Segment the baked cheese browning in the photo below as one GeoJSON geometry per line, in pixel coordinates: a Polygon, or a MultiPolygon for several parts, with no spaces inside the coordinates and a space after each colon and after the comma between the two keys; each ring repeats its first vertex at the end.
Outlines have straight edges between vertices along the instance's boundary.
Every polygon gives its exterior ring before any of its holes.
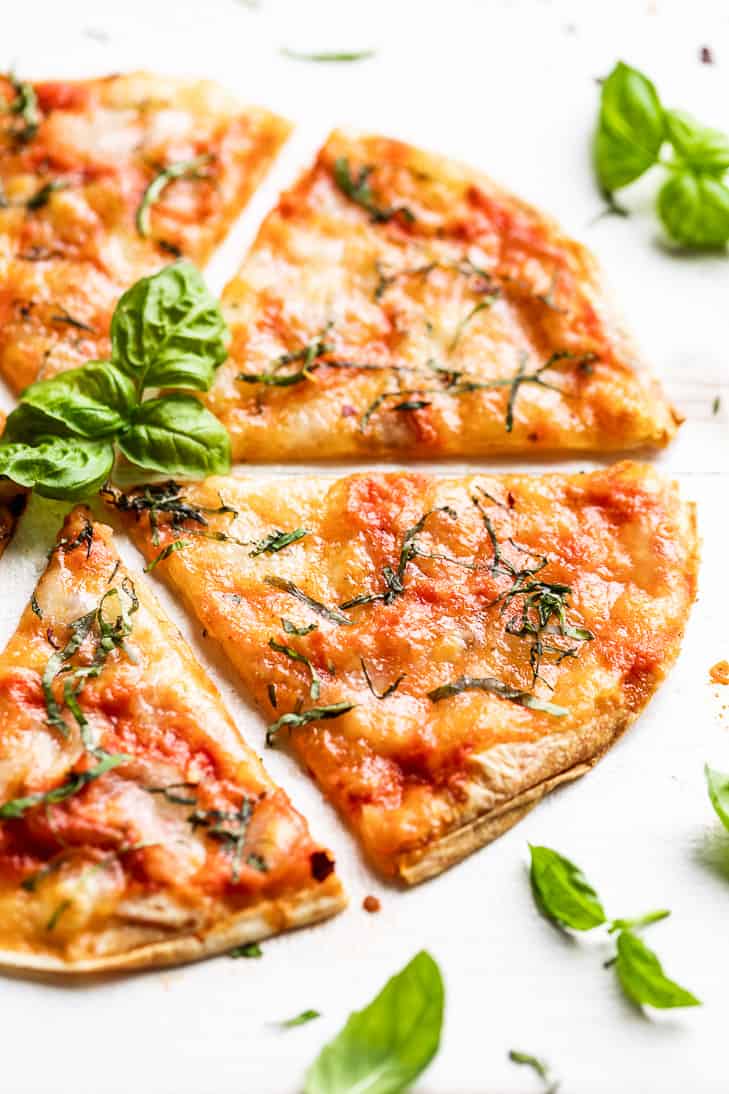
{"type": "Polygon", "coordinates": [[[157,508],[151,495],[114,496],[131,534],[150,560],[177,541],[155,570],[186,598],[203,626],[222,644],[268,724],[268,742],[291,748],[357,833],[369,857],[382,872],[413,882],[437,872],[512,824],[544,791],[585,771],[639,713],[675,658],[695,590],[697,554],[693,509],[648,466],[623,462],[610,469],[581,475],[483,475],[447,480],[413,473],[368,473],[342,478],[270,479],[214,478],[198,485],[159,488],[163,501],[157,508]],[[276,530],[307,532],[276,553],[255,554],[250,546],[276,530]],[[177,489],[176,509],[163,512],[177,489]],[[204,527],[191,517],[207,513],[204,527]]]}
{"type": "Polygon", "coordinates": [[[548,218],[473,171],[390,139],[333,133],[313,165],[270,214],[239,274],[227,287],[222,301],[233,336],[229,361],[219,372],[207,402],[232,433],[235,458],[253,460],[331,459],[369,454],[426,458],[528,450],[616,450],[667,444],[678,421],[657,385],[637,367],[635,351],[615,317],[592,256],[548,218]]]}
{"type": "Polygon", "coordinates": [[[262,179],[288,133],[288,123],[260,108],[243,108],[216,85],[137,73],[98,79],[22,84],[0,76],[0,305],[0,373],[17,392],[35,380],[109,355],[108,329],[114,306],[123,289],[181,255],[203,265],[262,179]],[[21,111],[20,104],[30,98],[32,108],[21,111]]]}
{"type": "Polygon", "coordinates": [[[139,578],[132,578],[120,563],[107,526],[94,523],[80,506],[68,518],[46,570],[0,661],[0,963],[73,972],[190,960],[332,914],[344,904],[330,853],[312,840],[304,821],[239,736],[215,688],[139,578]]]}

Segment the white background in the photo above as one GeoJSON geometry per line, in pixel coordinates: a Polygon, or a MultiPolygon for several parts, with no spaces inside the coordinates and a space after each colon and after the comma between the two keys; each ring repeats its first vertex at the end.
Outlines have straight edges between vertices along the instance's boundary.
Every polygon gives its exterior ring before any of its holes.
{"type": "MultiPolygon", "coordinates": [[[[726,578],[729,470],[729,258],[671,254],[650,211],[651,182],[630,197],[635,217],[591,222],[602,206],[591,177],[588,150],[598,93],[596,82],[620,57],[650,72],[666,101],[729,131],[729,10],[726,3],[562,0],[320,3],[263,1],[257,8],[230,0],[126,0],[116,3],[3,0],[0,67],[14,66],[23,77],[92,75],[140,67],[219,79],[249,101],[269,105],[301,124],[293,142],[208,272],[218,290],[237,265],[262,216],[332,124],[351,124],[386,132],[471,162],[555,215],[601,256],[630,325],[687,420],[677,441],[658,461],[698,503],[704,553],[700,592],[679,663],[643,718],[592,774],[550,797],[513,831],[437,880],[407,893],[380,885],[319,793],[284,754],[267,752],[265,762],[309,819],[314,833],[333,848],[351,897],[350,909],[330,923],[265,943],[261,961],[214,960],[195,966],[88,985],[63,986],[0,978],[2,1088],[10,1094],[294,1094],[319,1047],[421,947],[429,948],[445,972],[447,1011],[441,1053],[415,1088],[419,1094],[528,1094],[541,1088],[536,1076],[506,1060],[510,1047],[544,1055],[563,1079],[562,1094],[726,1091],[726,1004],[729,969],[729,839],[708,805],[701,770],[706,758],[729,770],[729,689],[709,685],[708,668],[729,653],[726,578]],[[535,914],[525,871],[527,841],[552,845],[581,864],[614,916],[670,907],[674,914],[647,936],[670,974],[704,1000],[704,1007],[647,1018],[623,1001],[612,972],[601,967],[611,948],[592,938],[568,941],[535,914]],[[306,49],[378,47],[377,59],[358,65],[310,65],[283,59],[281,45],[306,49]],[[285,1032],[273,1024],[311,1006],[322,1019],[285,1032]],[[371,917],[360,908],[367,892],[382,898],[382,912],[371,917]],[[702,45],[713,48],[716,65],[698,63],[702,45]],[[712,416],[711,402],[723,389],[722,410],[712,416]]],[[[43,562],[63,507],[34,502],[0,568],[0,643],[11,634],[43,562]]],[[[250,743],[263,749],[263,725],[245,705],[223,660],[156,581],[163,601],[213,672],[250,743]]]]}

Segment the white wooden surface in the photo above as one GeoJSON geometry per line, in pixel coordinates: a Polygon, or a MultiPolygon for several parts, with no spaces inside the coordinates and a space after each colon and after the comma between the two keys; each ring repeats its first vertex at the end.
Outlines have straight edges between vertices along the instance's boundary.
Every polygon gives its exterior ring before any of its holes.
{"type": "MultiPolygon", "coordinates": [[[[534,1075],[506,1060],[512,1046],[545,1056],[563,1079],[563,1094],[709,1093],[727,1089],[726,988],[729,971],[729,840],[708,806],[701,771],[706,758],[729,769],[729,690],[709,685],[708,666],[729,654],[726,579],[727,493],[729,489],[729,258],[670,254],[649,211],[649,185],[630,198],[636,217],[591,222],[600,207],[586,153],[597,102],[596,80],[620,57],[652,73],[666,101],[729,131],[729,14],[724,3],[560,0],[325,3],[264,0],[256,9],[233,0],[130,0],[112,5],[73,0],[4,1],[0,61],[26,76],[87,75],[139,67],[212,77],[300,122],[300,129],[269,181],[208,271],[213,287],[222,287],[270,204],[334,122],[379,129],[471,162],[555,214],[602,257],[630,324],[687,420],[676,443],[657,461],[698,504],[704,551],[700,591],[679,663],[639,723],[590,776],[549,798],[514,830],[438,880],[405,894],[377,883],[327,804],[284,754],[267,752],[266,763],[334,851],[351,896],[350,910],[326,925],[269,942],[262,961],[216,960],[170,972],[154,972],[107,983],[62,987],[0,977],[3,1089],[13,1094],[293,1094],[321,1044],[423,945],[440,961],[447,982],[447,1015],[441,1054],[415,1088],[421,1094],[528,1094],[541,1088],[534,1075]],[[535,914],[524,870],[527,841],[551,844],[581,864],[615,915],[667,906],[674,914],[649,934],[669,973],[704,999],[703,1008],[646,1018],[627,1006],[603,963],[609,949],[590,939],[567,942],[535,914]],[[306,48],[380,48],[376,60],[352,66],[306,65],[280,57],[279,46],[306,48]],[[284,1033],[271,1024],[311,1006],[322,1011],[323,1019],[284,1033]],[[360,906],[367,892],[382,898],[382,912],[370,917],[360,906]],[[698,63],[702,45],[713,48],[716,65],[698,63]]],[[[0,643],[12,633],[63,513],[63,506],[34,502],[0,568],[0,643]]],[[[242,699],[222,658],[156,582],[168,609],[215,676],[249,741],[263,749],[263,727],[242,699]]],[[[139,569],[139,557],[126,545],[125,556],[139,569]]]]}

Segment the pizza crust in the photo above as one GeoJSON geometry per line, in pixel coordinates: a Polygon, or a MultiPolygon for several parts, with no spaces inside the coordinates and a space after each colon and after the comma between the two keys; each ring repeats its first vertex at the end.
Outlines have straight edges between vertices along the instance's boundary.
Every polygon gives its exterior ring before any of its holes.
{"type": "Polygon", "coordinates": [[[225,953],[237,946],[266,939],[282,931],[314,924],[335,915],[348,904],[337,876],[333,874],[314,890],[266,901],[201,931],[139,946],[127,952],[107,955],[102,957],[68,960],[49,954],[0,950],[0,967],[56,974],[72,975],[119,972],[145,968],[164,967],[193,962],[225,953]]]}

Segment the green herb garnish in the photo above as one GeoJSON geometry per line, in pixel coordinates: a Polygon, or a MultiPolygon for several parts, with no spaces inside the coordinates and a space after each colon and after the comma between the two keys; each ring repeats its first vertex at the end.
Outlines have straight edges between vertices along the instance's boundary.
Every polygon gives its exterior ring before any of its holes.
{"type": "Polygon", "coordinates": [[[539,699],[531,693],[511,686],[493,677],[480,678],[465,676],[461,676],[456,680],[438,687],[428,692],[428,698],[435,703],[467,691],[477,690],[484,691],[533,710],[550,714],[557,717],[565,716],[570,712],[565,708],[539,699]]]}
{"type": "Polygon", "coordinates": [[[70,909],[72,905],[72,901],[70,899],[66,899],[61,901],[53,912],[46,925],[46,931],[53,931],[66,911],[70,909]]]}
{"type": "Polygon", "coordinates": [[[705,127],[688,114],[664,107],[652,82],[638,70],[619,62],[602,84],[600,112],[594,147],[595,170],[601,190],[612,199],[613,192],[635,181],[657,164],[669,172],[656,198],[658,214],[669,236],[681,245],[691,247],[723,247],[729,239],[729,188],[726,177],[729,166],[729,137],[718,130],[705,127]]]}
{"type": "Polygon", "coordinates": [[[249,942],[236,947],[228,952],[228,956],[235,959],[242,958],[259,958],[263,956],[263,950],[257,942],[249,942]]]}
{"type": "Polygon", "coordinates": [[[665,975],[660,962],[655,953],[631,930],[621,930],[617,940],[617,959],[615,966],[619,981],[624,992],[637,1006],[646,1005],[661,1009],[701,1005],[700,1000],[665,975]]]}
{"type": "Polygon", "coordinates": [[[223,848],[232,860],[232,879],[235,884],[239,881],[241,865],[247,831],[256,803],[248,798],[244,798],[238,810],[232,813],[215,809],[197,809],[187,817],[194,831],[198,827],[204,828],[206,835],[222,844],[223,848]]]}
{"type": "Polygon", "coordinates": [[[410,209],[405,206],[389,207],[383,206],[378,203],[369,184],[369,179],[375,168],[370,165],[362,166],[356,176],[352,175],[349,162],[346,157],[339,157],[335,162],[333,175],[336,185],[345,196],[365,210],[369,214],[372,221],[376,223],[385,223],[400,215],[408,223],[413,223],[416,218],[410,209]]]}
{"type": "Polygon", "coordinates": [[[117,449],[132,463],[143,470],[196,477],[225,472],[230,468],[230,436],[218,421],[194,396],[177,391],[145,399],[146,390],[177,387],[207,390],[227,352],[227,332],[218,304],[208,293],[198,271],[187,263],[178,263],[136,283],[119,299],[111,323],[112,360],[89,363],[29,386],[23,393],[20,405],[9,415],[0,444],[0,473],[44,496],[74,500],[96,491],[110,476],[117,449]]]}
{"type": "Polygon", "coordinates": [[[299,626],[287,619],[283,618],[282,617],[281,622],[284,631],[288,634],[302,637],[307,635],[318,628],[318,624],[312,623],[305,625],[299,626]]]}
{"type": "Polygon", "coordinates": [[[67,189],[70,185],[68,181],[64,180],[52,180],[45,184],[33,195],[25,202],[26,209],[35,211],[45,206],[53,193],[67,189]]]}
{"type": "Polygon", "coordinates": [[[178,792],[181,791],[197,789],[199,784],[195,782],[184,781],[177,783],[172,783],[165,786],[148,786],[144,788],[150,793],[163,795],[166,800],[172,804],[190,806],[197,806],[197,796],[178,792]]]}
{"type": "Polygon", "coordinates": [[[707,764],[705,768],[705,775],[709,797],[712,805],[717,815],[726,829],[729,830],[729,775],[712,768],[707,764]]]}
{"type": "Polygon", "coordinates": [[[406,674],[401,674],[383,691],[379,694],[374,687],[364,658],[360,657],[360,662],[362,670],[370,692],[379,700],[383,700],[395,692],[398,688],[402,680],[406,678],[406,674]]]}
{"type": "Polygon", "coordinates": [[[303,1011],[294,1017],[284,1020],[279,1023],[280,1027],[285,1029],[292,1028],[305,1024],[321,1016],[319,1011],[312,1009],[308,1009],[303,1011]]]}
{"type": "Polygon", "coordinates": [[[557,1094],[559,1087],[559,1081],[552,1079],[549,1067],[547,1063],[533,1055],[516,1050],[510,1050],[508,1056],[511,1061],[517,1064],[531,1067],[535,1072],[545,1083],[545,1090],[544,1094],[557,1094]]]}
{"type": "Polygon", "coordinates": [[[121,754],[110,754],[106,753],[97,765],[85,771],[72,773],[65,782],[49,791],[33,794],[25,797],[13,799],[0,806],[0,819],[17,819],[23,817],[27,811],[41,805],[53,805],[77,794],[88,784],[114,768],[128,761],[131,757],[121,754]]]}
{"type": "Polygon", "coordinates": [[[172,554],[191,546],[191,541],[180,539],[171,542],[160,551],[155,558],[146,565],[144,569],[145,574],[151,572],[159,563],[164,561],[172,555],[172,554]]]}
{"type": "Polygon", "coordinates": [[[339,625],[352,625],[353,621],[349,619],[336,609],[327,606],[311,597],[291,581],[272,575],[264,577],[265,583],[295,598],[322,617],[339,625]]]}
{"type": "Polygon", "coordinates": [[[186,161],[179,161],[162,168],[146,188],[136,211],[135,220],[138,233],[141,237],[146,238],[150,236],[150,215],[152,206],[159,200],[168,183],[181,178],[203,179],[210,177],[199,169],[211,162],[213,156],[205,154],[186,161]]]}
{"type": "Polygon", "coordinates": [[[397,974],[390,979],[383,989],[367,1007],[351,1014],[341,1032],[324,1047],[306,1075],[304,1094],[336,1094],[358,1091],[374,1094],[400,1094],[409,1088],[430,1063],[439,1048],[444,1006],[444,986],[438,965],[426,951],[421,951],[397,974]]]}
{"type": "Polygon", "coordinates": [[[335,51],[301,52],[283,46],[279,52],[284,56],[292,60],[320,63],[346,63],[357,62],[369,59],[375,56],[377,51],[373,49],[368,49],[357,51],[335,51]]]}
{"type": "Polygon", "coordinates": [[[269,554],[276,553],[294,543],[300,540],[308,534],[307,530],[302,528],[298,528],[290,532],[281,531],[277,529],[270,533],[255,544],[254,548],[250,553],[250,557],[255,557],[261,554],[269,554]]]}
{"type": "Polygon", "coordinates": [[[283,645],[272,638],[269,641],[269,645],[272,650],[283,654],[292,660],[301,663],[305,665],[309,671],[311,677],[310,696],[313,700],[317,700],[320,695],[321,682],[310,659],[303,654],[289,646],[283,645]]]}
{"type": "Polygon", "coordinates": [[[29,143],[36,136],[41,120],[41,116],[35,90],[31,84],[18,80],[14,73],[9,73],[6,77],[12,86],[15,93],[15,97],[7,109],[12,114],[18,118],[21,124],[12,131],[15,139],[22,143],[29,143]]]}
{"type": "Polygon", "coordinates": [[[327,720],[339,717],[354,709],[355,704],[345,701],[325,706],[312,708],[297,713],[293,712],[282,715],[278,720],[267,727],[266,736],[266,744],[271,747],[275,744],[278,733],[285,728],[293,729],[303,726],[315,721],[327,720]]]}

